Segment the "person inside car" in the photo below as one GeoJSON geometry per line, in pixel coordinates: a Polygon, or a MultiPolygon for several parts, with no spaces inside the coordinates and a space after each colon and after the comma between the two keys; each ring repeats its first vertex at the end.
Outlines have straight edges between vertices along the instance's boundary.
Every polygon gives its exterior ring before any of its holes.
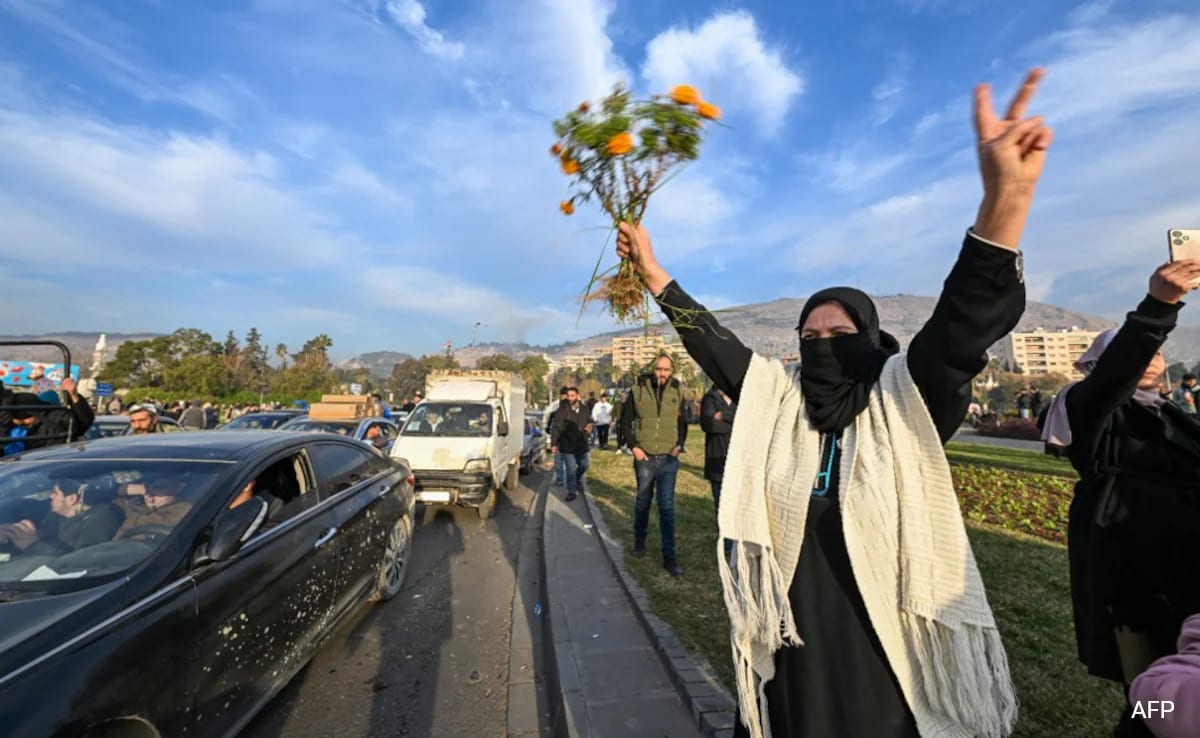
{"type": "Polygon", "coordinates": [[[116,491],[115,486],[101,482],[68,478],[56,481],[49,497],[51,512],[37,524],[29,518],[0,528],[0,545],[5,543],[29,554],[45,555],[60,554],[111,541],[124,521],[125,514],[113,501],[116,491]]]}
{"type": "Polygon", "coordinates": [[[124,507],[126,514],[125,520],[117,534],[117,538],[122,538],[133,529],[146,526],[159,526],[172,528],[180,522],[192,508],[192,503],[179,498],[185,484],[176,477],[164,475],[148,481],[143,495],[126,495],[128,502],[124,507]]]}
{"type": "Polygon", "coordinates": [[[378,424],[369,426],[366,432],[364,440],[370,443],[376,447],[382,449],[386,447],[388,443],[387,439],[383,436],[381,427],[378,424]]]}

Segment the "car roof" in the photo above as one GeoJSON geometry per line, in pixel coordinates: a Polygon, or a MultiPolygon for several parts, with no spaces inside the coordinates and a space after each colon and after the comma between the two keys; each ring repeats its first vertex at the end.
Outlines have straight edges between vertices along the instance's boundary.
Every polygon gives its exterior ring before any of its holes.
{"type": "Polygon", "coordinates": [[[339,437],[321,433],[283,434],[273,430],[238,430],[219,433],[208,432],[149,434],[134,436],[119,436],[51,447],[22,454],[19,458],[31,461],[121,459],[220,461],[238,461],[257,454],[273,446],[286,447],[307,436],[323,441],[339,437]]]}

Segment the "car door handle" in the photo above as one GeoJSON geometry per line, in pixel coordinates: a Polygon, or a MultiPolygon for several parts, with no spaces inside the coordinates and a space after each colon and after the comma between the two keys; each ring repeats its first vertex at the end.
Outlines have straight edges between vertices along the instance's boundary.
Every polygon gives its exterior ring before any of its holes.
{"type": "Polygon", "coordinates": [[[314,545],[314,549],[319,549],[331,540],[336,534],[338,530],[335,526],[326,530],[324,534],[318,539],[316,541],[314,545]]]}

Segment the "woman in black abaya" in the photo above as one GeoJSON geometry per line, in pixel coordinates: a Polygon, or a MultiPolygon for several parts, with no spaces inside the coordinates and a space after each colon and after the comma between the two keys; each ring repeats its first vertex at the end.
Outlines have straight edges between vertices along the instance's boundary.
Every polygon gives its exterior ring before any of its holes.
{"type": "MultiPolygon", "coordinates": [[[[842,287],[817,292],[806,303],[797,326],[801,359],[800,386],[809,423],[820,435],[820,462],[805,520],[804,542],[787,595],[803,645],[785,645],[774,652],[775,674],[765,687],[769,712],[762,719],[768,726],[737,725],[737,735],[762,735],[766,726],[774,738],[899,738],[919,735],[917,724],[869,618],[848,558],[839,503],[842,492],[838,475],[841,434],[865,408],[886,360],[900,350],[897,340],[882,330],[871,298],[858,290],[842,287]]],[[[986,349],[1014,328],[1024,308],[1025,296],[1018,245],[1052,134],[1039,117],[1024,118],[1025,109],[1043,73],[1033,70],[1002,120],[993,112],[987,87],[976,88],[975,116],[984,198],[931,318],[913,340],[905,360],[943,444],[960,424],[970,401],[970,381],[986,364],[986,349]]],[[[657,261],[648,233],[642,227],[621,226],[617,254],[632,261],[662,309],[672,320],[687,350],[718,388],[738,402],[752,353],[676,283],[657,261]]]]}

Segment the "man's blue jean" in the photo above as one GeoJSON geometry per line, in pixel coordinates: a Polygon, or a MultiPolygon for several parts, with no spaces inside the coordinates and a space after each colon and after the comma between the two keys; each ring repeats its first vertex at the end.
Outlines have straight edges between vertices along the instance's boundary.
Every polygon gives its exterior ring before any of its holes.
{"type": "Polygon", "coordinates": [[[644,461],[634,460],[634,468],[637,485],[637,494],[635,504],[634,535],[635,544],[645,544],[652,498],[657,496],[660,530],[662,541],[662,553],[664,561],[674,561],[676,556],[675,543],[675,488],[679,462],[677,457],[668,454],[651,456],[644,461]]]}
{"type": "Polygon", "coordinates": [[[565,484],[568,492],[583,493],[583,479],[590,465],[589,452],[581,453],[561,453],[565,467],[565,484]]]}
{"type": "Polygon", "coordinates": [[[553,484],[560,485],[565,484],[565,475],[566,471],[565,460],[565,454],[561,452],[555,452],[555,471],[553,484]]]}

